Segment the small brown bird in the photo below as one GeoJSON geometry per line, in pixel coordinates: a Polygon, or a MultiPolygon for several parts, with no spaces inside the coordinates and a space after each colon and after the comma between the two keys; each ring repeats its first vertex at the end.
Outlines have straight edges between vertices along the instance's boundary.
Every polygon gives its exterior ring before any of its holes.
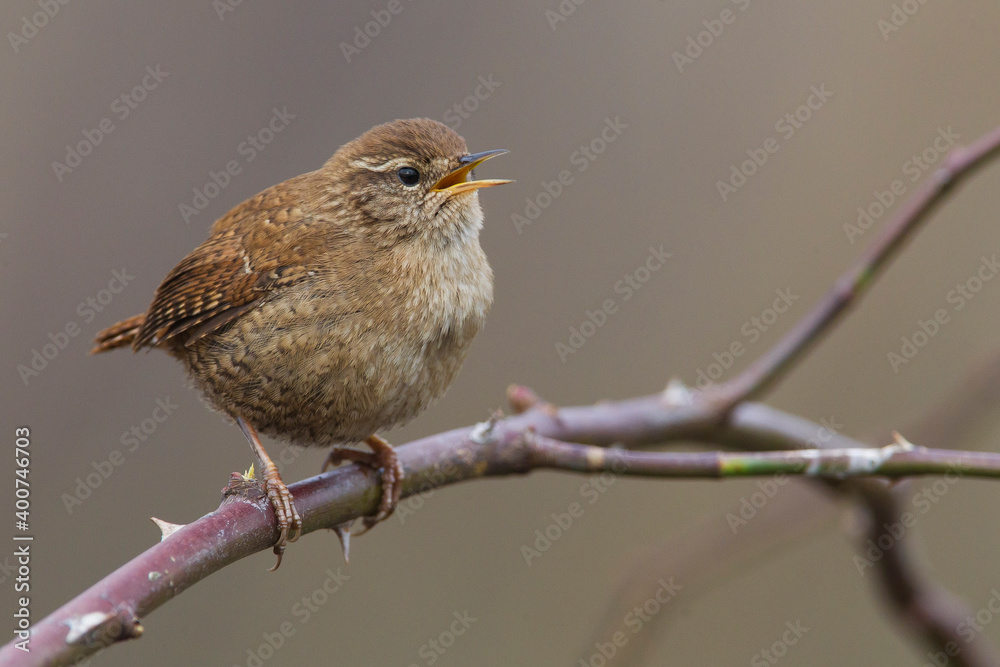
{"type": "Polygon", "coordinates": [[[275,510],[280,536],[274,548],[279,566],[286,542],[297,540],[302,524],[290,493],[258,438],[257,431],[300,445],[317,447],[365,441],[374,453],[336,447],[324,467],[349,459],[382,470],[382,498],[376,515],[365,519],[366,529],[390,515],[399,498],[403,473],[393,448],[374,432],[407,421],[442,395],[454,379],[492,304],[492,272],[478,239],[483,220],[477,190],[510,180],[467,180],[474,167],[506,150],[468,154],[465,141],[447,126],[425,118],[380,124],[341,148],[321,168],[271,187],[237,206],[213,224],[210,237],[182,260],[161,283],[147,312],[115,324],[97,335],[94,353],[127,346],[161,348],[180,360],[211,404],[237,422],[260,460],[262,485],[275,510]]]}

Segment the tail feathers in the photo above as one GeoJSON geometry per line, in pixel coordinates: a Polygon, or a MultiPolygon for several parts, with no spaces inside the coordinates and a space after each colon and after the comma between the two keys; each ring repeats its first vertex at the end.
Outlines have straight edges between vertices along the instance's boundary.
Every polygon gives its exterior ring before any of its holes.
{"type": "Polygon", "coordinates": [[[145,314],[140,314],[117,323],[100,332],[95,339],[95,346],[89,353],[96,354],[121,347],[132,346],[145,320],[145,314]]]}

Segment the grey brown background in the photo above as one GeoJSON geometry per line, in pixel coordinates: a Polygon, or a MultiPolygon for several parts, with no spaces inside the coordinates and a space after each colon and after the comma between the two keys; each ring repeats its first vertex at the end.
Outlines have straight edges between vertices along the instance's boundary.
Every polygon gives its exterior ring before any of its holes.
{"type": "MultiPolygon", "coordinates": [[[[215,217],[267,186],[320,165],[339,145],[379,122],[412,115],[440,118],[490,77],[499,85],[458,128],[474,151],[504,146],[512,153],[483,167],[483,176],[515,178],[517,184],[481,194],[488,221],[482,240],[497,274],[495,309],[456,385],[438,405],[390,438],[394,443],[483,419],[503,403],[507,383],[525,382],[556,403],[573,404],[654,392],[675,376],[690,382],[734,341],[749,341],[740,328],[786,288],[800,297],[729,373],[777,339],[876,233],[873,228],[852,244],[842,228],[895,179],[907,181],[903,165],[949,127],[965,143],[1000,123],[998,5],[986,0],[926,3],[886,40],[877,23],[891,18],[893,2],[585,2],[553,29],[545,13],[558,3],[409,1],[349,64],[340,46],[389,2],[331,3],[243,1],[220,19],[211,1],[168,3],[70,2],[16,52],[6,37],[0,45],[3,178],[0,253],[3,442],[12,444],[15,424],[33,430],[34,615],[40,617],[158,539],[150,515],[183,524],[214,508],[230,471],[247,467],[251,454],[240,432],[206,409],[166,354],[87,356],[89,340],[101,327],[143,310],[164,273],[201,240],[215,217]],[[179,407],[70,515],[61,499],[167,398],[179,407]],[[714,184],[772,135],[781,148],[725,203],[714,184]],[[60,183],[50,165],[107,116],[116,128],[60,183]],[[620,308],[565,364],[555,346],[608,298],[620,308]],[[70,322],[81,331],[26,387],[16,369],[70,322]],[[736,19],[681,73],[671,57],[727,7],[736,19]],[[575,179],[533,224],[518,231],[511,219],[565,168],[575,179]],[[231,159],[242,171],[188,224],[178,209],[231,159]],[[627,303],[614,286],[661,244],[672,256],[627,303]],[[774,124],[805,101],[812,86],[825,86],[833,96],[787,141],[774,124]],[[571,156],[617,116],[628,128],[581,173],[571,156]],[[251,163],[238,146],[268,123],[275,106],[295,117],[251,163]],[[124,119],[113,110],[114,99],[142,82],[147,65],[170,74],[124,119]],[[90,322],[79,308],[123,268],[135,278],[90,322]]],[[[431,496],[419,511],[355,541],[351,566],[344,566],[333,534],[310,535],[291,548],[279,573],[267,574],[272,556],[260,554],[218,573],[145,619],[146,637],[96,658],[95,664],[247,665],[249,650],[289,620],[296,632],[265,664],[430,665],[420,646],[449,627],[456,611],[477,619],[436,665],[574,665],[594,652],[592,635],[633,555],[701,525],[722,526],[756,484],[618,480],[529,568],[519,550],[580,496],[583,478],[557,473],[449,487],[431,496]],[[305,624],[292,608],[324,584],[328,568],[350,577],[305,624]]],[[[812,419],[832,418],[854,436],[903,426],[997,348],[1000,280],[990,282],[958,312],[946,295],[999,249],[1000,168],[987,169],[936,216],[867,299],[768,401],[812,419]],[[894,373],[885,356],[940,307],[952,318],[914,359],[894,373]]],[[[922,664],[926,660],[872,597],[871,577],[858,576],[844,516],[828,512],[788,547],[717,575],[710,586],[689,587],[670,602],[668,623],[657,625],[653,664],[746,664],[797,618],[810,629],[781,664],[922,664]]],[[[999,588],[995,483],[960,482],[916,527],[934,572],[976,610],[999,588]]],[[[13,2],[0,15],[4,36],[41,9],[35,2],[13,2]]],[[[324,453],[308,450],[283,472],[287,481],[315,474],[324,453]]],[[[997,431],[985,429],[967,447],[996,449],[997,431]]],[[[12,606],[12,581],[0,583],[5,619],[12,606]]],[[[1000,621],[984,629],[1000,640],[1000,621]]]]}

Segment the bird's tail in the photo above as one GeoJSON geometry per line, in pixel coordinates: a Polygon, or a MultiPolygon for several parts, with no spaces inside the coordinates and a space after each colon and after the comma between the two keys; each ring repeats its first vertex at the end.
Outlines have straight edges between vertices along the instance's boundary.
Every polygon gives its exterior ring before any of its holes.
{"type": "Polygon", "coordinates": [[[145,320],[145,314],[140,314],[117,323],[100,332],[95,339],[95,347],[89,351],[92,355],[121,347],[131,346],[139,332],[145,320]]]}

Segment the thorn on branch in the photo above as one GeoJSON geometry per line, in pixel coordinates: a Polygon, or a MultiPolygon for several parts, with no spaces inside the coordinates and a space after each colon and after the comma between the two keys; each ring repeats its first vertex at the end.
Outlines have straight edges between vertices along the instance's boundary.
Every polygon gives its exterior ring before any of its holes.
{"type": "Polygon", "coordinates": [[[162,541],[178,530],[184,527],[184,524],[176,524],[164,521],[156,517],[151,517],[151,521],[155,523],[159,528],[161,532],[161,536],[160,541],[162,541]]]}
{"type": "Polygon", "coordinates": [[[65,641],[69,644],[76,644],[82,646],[108,646],[119,641],[138,638],[142,636],[144,629],[139,620],[132,614],[123,610],[116,613],[108,612],[92,612],[71,618],[66,623],[69,628],[65,641]]]}
{"type": "Polygon", "coordinates": [[[693,402],[693,393],[679,378],[672,378],[668,383],[662,395],[664,403],[669,407],[681,407],[690,406],[693,402]]]}
{"type": "Polygon", "coordinates": [[[897,431],[893,431],[893,436],[895,443],[898,447],[898,451],[910,451],[916,449],[916,445],[909,441],[897,431]]]}
{"type": "Polygon", "coordinates": [[[336,534],[339,541],[344,556],[345,564],[349,564],[350,539],[352,534],[352,528],[356,521],[355,518],[351,520],[330,529],[336,534]]]}

